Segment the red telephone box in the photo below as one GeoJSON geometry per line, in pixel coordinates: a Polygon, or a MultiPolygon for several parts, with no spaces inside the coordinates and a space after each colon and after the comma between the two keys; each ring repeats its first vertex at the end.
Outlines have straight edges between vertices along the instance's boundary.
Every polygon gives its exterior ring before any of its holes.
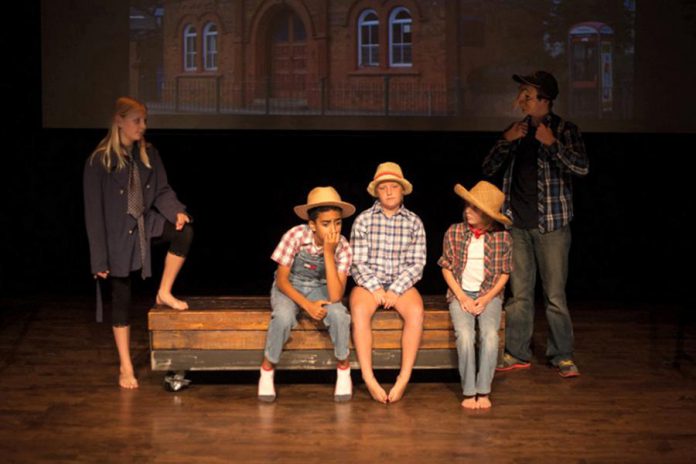
{"type": "Polygon", "coordinates": [[[601,118],[609,115],[614,110],[613,65],[613,48],[614,32],[612,28],[602,22],[583,22],[575,25],[570,29],[568,38],[569,58],[569,94],[570,112],[574,117],[596,117],[601,118]]]}

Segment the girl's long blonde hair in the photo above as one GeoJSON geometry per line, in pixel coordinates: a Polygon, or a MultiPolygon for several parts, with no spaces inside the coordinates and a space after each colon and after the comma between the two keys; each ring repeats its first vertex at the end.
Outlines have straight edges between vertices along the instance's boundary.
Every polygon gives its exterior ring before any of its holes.
{"type": "MultiPolygon", "coordinates": [[[[134,99],[129,97],[121,97],[116,100],[115,109],[112,119],[111,125],[107,134],[101,141],[91,155],[90,164],[97,156],[107,171],[114,169],[119,170],[126,168],[126,157],[128,153],[122,145],[119,134],[118,122],[118,118],[124,118],[132,111],[141,111],[146,117],[147,111],[145,105],[134,99]]],[[[151,169],[151,167],[146,149],[147,144],[144,137],[139,142],[139,152],[142,163],[146,166],[151,169]]]]}

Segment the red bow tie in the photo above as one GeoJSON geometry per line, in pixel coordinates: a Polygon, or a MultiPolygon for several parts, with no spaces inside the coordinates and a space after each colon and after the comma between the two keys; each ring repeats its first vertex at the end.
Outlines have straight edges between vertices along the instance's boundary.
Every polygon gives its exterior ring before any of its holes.
{"type": "Polygon", "coordinates": [[[473,226],[469,225],[470,232],[471,231],[474,235],[477,240],[481,235],[482,235],[486,233],[486,229],[482,229],[474,228],[473,226]]]}

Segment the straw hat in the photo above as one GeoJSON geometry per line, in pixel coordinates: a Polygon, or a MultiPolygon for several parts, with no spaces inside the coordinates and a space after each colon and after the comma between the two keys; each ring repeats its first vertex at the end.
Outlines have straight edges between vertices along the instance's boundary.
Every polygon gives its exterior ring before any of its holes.
{"type": "Polygon", "coordinates": [[[386,181],[393,181],[399,183],[403,188],[403,194],[407,195],[411,193],[413,189],[412,184],[404,178],[401,167],[397,163],[391,162],[380,163],[372,180],[367,188],[368,193],[373,197],[377,197],[375,189],[379,183],[386,181]]]}
{"type": "Polygon", "coordinates": [[[461,197],[467,202],[477,207],[488,216],[496,221],[508,226],[512,224],[511,220],[500,212],[504,201],[504,193],[492,184],[486,181],[480,181],[470,190],[466,190],[461,184],[456,184],[454,189],[455,193],[461,197]]]}
{"type": "Polygon", "coordinates": [[[351,204],[341,201],[341,198],[337,191],[331,186],[325,187],[317,187],[311,190],[308,195],[306,204],[295,206],[294,210],[297,215],[304,220],[309,220],[308,213],[307,215],[308,210],[316,207],[327,206],[332,206],[340,208],[342,211],[342,219],[350,216],[355,212],[356,208],[351,204]]]}

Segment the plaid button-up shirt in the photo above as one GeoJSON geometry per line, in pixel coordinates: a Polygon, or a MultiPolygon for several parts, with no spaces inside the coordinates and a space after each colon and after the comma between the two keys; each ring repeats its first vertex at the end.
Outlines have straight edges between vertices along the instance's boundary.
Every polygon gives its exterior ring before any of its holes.
{"type": "MultiPolygon", "coordinates": [[[[484,278],[480,290],[480,295],[484,295],[494,286],[501,274],[509,274],[512,270],[512,239],[508,230],[488,230],[484,235],[484,278]]],[[[473,234],[465,222],[452,224],[445,234],[443,242],[443,253],[438,261],[438,265],[451,271],[461,287],[462,274],[467,261],[468,248],[473,234]]],[[[448,302],[455,296],[449,288],[447,294],[448,302]]]]}
{"type": "MultiPolygon", "coordinates": [[[[537,194],[538,228],[541,233],[551,232],[561,228],[569,223],[573,217],[573,194],[572,175],[583,176],[589,172],[589,162],[581,135],[577,126],[550,112],[542,122],[551,128],[557,141],[549,146],[540,143],[537,159],[537,194]]],[[[503,189],[505,200],[503,211],[515,221],[510,208],[510,193],[515,161],[515,153],[519,145],[519,140],[510,142],[501,137],[483,161],[483,172],[490,177],[505,165],[507,166],[504,176],[503,189]]],[[[529,116],[524,121],[531,124],[529,116]]]]}
{"type": "Polygon", "coordinates": [[[426,261],[426,237],[424,227],[419,217],[414,213],[402,206],[392,217],[386,217],[378,200],[374,205],[360,214],[354,222],[351,234],[351,240],[354,256],[351,272],[357,285],[361,286],[372,292],[382,288],[400,295],[412,287],[421,279],[426,261]]]}
{"type": "MultiPolygon", "coordinates": [[[[324,255],[323,246],[317,246],[314,241],[314,235],[310,227],[306,223],[292,228],[285,233],[270,258],[280,265],[291,267],[297,254],[300,250],[304,250],[313,255],[324,255]]],[[[349,275],[350,268],[352,261],[353,255],[351,247],[347,239],[341,234],[335,253],[337,272],[349,275]]]]}

